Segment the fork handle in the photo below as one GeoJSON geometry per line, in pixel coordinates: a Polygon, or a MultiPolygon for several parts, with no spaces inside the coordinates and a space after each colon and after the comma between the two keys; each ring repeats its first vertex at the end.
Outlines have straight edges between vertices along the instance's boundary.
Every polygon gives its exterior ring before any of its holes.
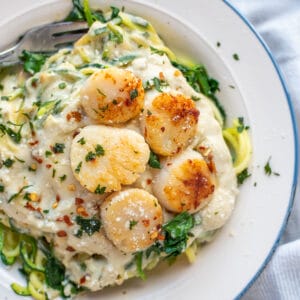
{"type": "Polygon", "coordinates": [[[0,53],[0,65],[3,66],[7,66],[15,64],[19,62],[19,54],[20,56],[19,49],[19,44],[17,44],[12,47],[0,53]]]}

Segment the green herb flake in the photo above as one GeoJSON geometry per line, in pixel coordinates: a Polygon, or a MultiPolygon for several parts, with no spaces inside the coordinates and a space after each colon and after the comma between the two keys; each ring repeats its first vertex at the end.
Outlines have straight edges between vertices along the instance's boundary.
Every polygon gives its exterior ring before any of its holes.
{"type": "Polygon", "coordinates": [[[65,89],[66,87],[66,83],[64,82],[62,82],[58,85],[59,89],[65,89]]]}
{"type": "Polygon", "coordinates": [[[219,41],[216,43],[217,47],[220,47],[221,45],[221,43],[219,41]]]}
{"type": "Polygon", "coordinates": [[[20,59],[24,64],[24,70],[32,75],[40,71],[46,60],[48,56],[48,55],[43,54],[33,53],[29,51],[25,50],[23,50],[22,55],[21,53],[20,59]]]}
{"type": "Polygon", "coordinates": [[[81,232],[85,232],[86,233],[90,236],[99,231],[101,226],[101,221],[98,219],[97,219],[94,217],[90,219],[84,218],[80,216],[77,216],[75,220],[76,222],[80,227],[81,232]]]}
{"type": "Polygon", "coordinates": [[[45,214],[48,214],[50,211],[47,209],[43,210],[44,215],[45,214]]]}
{"type": "Polygon", "coordinates": [[[271,157],[270,157],[264,167],[265,174],[269,176],[272,174],[272,170],[270,165],[270,161],[271,157]]]}
{"type": "Polygon", "coordinates": [[[191,98],[193,101],[197,101],[201,100],[201,98],[197,96],[193,95],[192,94],[191,98]]]}
{"type": "Polygon", "coordinates": [[[134,220],[130,220],[129,223],[129,229],[132,230],[134,226],[138,224],[138,221],[134,220]]]}
{"type": "Polygon", "coordinates": [[[95,148],[95,152],[96,156],[104,156],[105,152],[104,148],[100,145],[98,143],[95,148]]]}
{"type": "Polygon", "coordinates": [[[133,100],[137,97],[138,97],[138,93],[137,89],[134,89],[130,91],[130,99],[133,100]]]}
{"type": "Polygon", "coordinates": [[[8,168],[12,167],[15,162],[15,161],[9,158],[7,159],[4,161],[3,160],[3,165],[8,168]]]}
{"type": "Polygon", "coordinates": [[[87,144],[86,143],[86,142],[83,136],[82,138],[81,138],[76,142],[79,143],[81,145],[87,144]]]}
{"type": "Polygon", "coordinates": [[[240,59],[238,54],[236,53],[234,53],[233,56],[234,60],[239,61],[240,59]]]}
{"type": "Polygon", "coordinates": [[[119,102],[115,99],[111,102],[115,105],[119,104],[117,103],[119,102]]]}
{"type": "Polygon", "coordinates": [[[161,167],[159,159],[157,155],[152,151],[150,151],[150,155],[148,163],[150,167],[158,169],[161,169],[161,167]]]}
{"type": "Polygon", "coordinates": [[[5,189],[4,185],[0,184],[0,193],[2,193],[6,190],[5,189]]]}
{"type": "Polygon", "coordinates": [[[45,156],[48,157],[52,155],[52,152],[48,150],[45,151],[45,156]]]}
{"type": "Polygon", "coordinates": [[[59,178],[61,182],[65,181],[67,177],[67,175],[65,174],[59,177],[59,178]]]}
{"type": "Polygon", "coordinates": [[[237,175],[237,181],[239,185],[243,184],[245,180],[251,176],[251,175],[252,174],[248,173],[248,169],[247,168],[245,169],[237,175]]]}
{"type": "Polygon", "coordinates": [[[271,169],[270,162],[271,158],[270,156],[267,162],[264,167],[265,174],[268,176],[272,175],[279,176],[281,175],[277,172],[273,172],[272,167],[271,169]]]}
{"type": "Polygon", "coordinates": [[[85,157],[85,161],[87,162],[92,161],[96,159],[96,153],[95,153],[91,151],[89,151],[87,155],[85,157]]]}
{"type": "Polygon", "coordinates": [[[65,145],[62,143],[55,143],[55,145],[53,147],[53,152],[56,154],[60,153],[64,153],[65,145]]]}
{"type": "Polygon", "coordinates": [[[106,189],[106,187],[101,187],[98,183],[98,185],[95,190],[94,193],[97,194],[104,194],[106,189]]]}
{"type": "Polygon", "coordinates": [[[78,173],[76,174],[80,173],[82,165],[82,160],[77,166],[75,170],[75,173],[78,173]]]}
{"type": "Polygon", "coordinates": [[[158,92],[163,92],[162,89],[162,87],[167,86],[168,86],[168,83],[164,80],[162,80],[156,77],[155,76],[152,80],[155,88],[158,92]]]}
{"type": "Polygon", "coordinates": [[[23,186],[18,192],[10,196],[9,200],[8,198],[8,203],[9,203],[13,200],[20,196],[24,190],[30,187],[32,185],[26,185],[28,186],[23,186]]]}
{"type": "Polygon", "coordinates": [[[4,101],[9,101],[9,97],[7,96],[1,96],[1,100],[4,101]]]}

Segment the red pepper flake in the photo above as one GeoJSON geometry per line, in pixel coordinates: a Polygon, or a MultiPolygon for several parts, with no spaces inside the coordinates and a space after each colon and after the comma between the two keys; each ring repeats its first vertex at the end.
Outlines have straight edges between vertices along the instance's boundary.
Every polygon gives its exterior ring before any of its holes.
{"type": "Polygon", "coordinates": [[[80,283],[81,285],[85,283],[86,281],[86,276],[84,276],[80,279],[80,283]]]}
{"type": "Polygon", "coordinates": [[[53,166],[50,164],[46,164],[46,168],[49,169],[53,166]]]}
{"type": "Polygon", "coordinates": [[[37,140],[35,141],[27,143],[31,146],[34,146],[38,144],[40,142],[37,140]]]}
{"type": "Polygon", "coordinates": [[[81,113],[80,113],[77,111],[73,111],[69,113],[66,116],[67,121],[70,121],[71,119],[75,119],[76,122],[80,122],[82,118],[81,113]]]}
{"type": "Polygon", "coordinates": [[[62,230],[61,230],[57,232],[57,236],[60,237],[66,237],[67,235],[66,231],[62,230]]]}
{"type": "Polygon", "coordinates": [[[71,246],[67,246],[66,250],[70,252],[74,252],[76,250],[71,246]]]}
{"type": "Polygon", "coordinates": [[[60,197],[57,193],[56,198],[56,202],[59,202],[60,201],[60,197]]]}
{"type": "Polygon", "coordinates": [[[146,227],[148,227],[150,224],[150,220],[149,219],[146,219],[142,220],[143,225],[146,227]]]}
{"type": "Polygon", "coordinates": [[[147,181],[146,181],[149,186],[152,182],[152,180],[151,179],[147,179],[147,181]]]}
{"type": "Polygon", "coordinates": [[[73,224],[69,216],[68,215],[64,215],[63,217],[63,221],[69,226],[72,226],[73,224]]]}
{"type": "Polygon", "coordinates": [[[160,128],[163,133],[165,131],[165,127],[162,127],[160,128]]]}
{"type": "Polygon", "coordinates": [[[76,206],[83,204],[84,202],[85,201],[81,198],[76,197],[75,200],[75,205],[78,205],[76,206]]]}
{"type": "Polygon", "coordinates": [[[27,202],[25,206],[25,208],[29,209],[28,210],[41,212],[41,208],[39,207],[37,207],[37,208],[33,206],[30,202],[27,202]]]}
{"type": "Polygon", "coordinates": [[[40,164],[43,162],[43,159],[40,157],[32,155],[32,158],[37,162],[40,164]]]}
{"type": "Polygon", "coordinates": [[[83,206],[78,206],[76,210],[77,214],[78,214],[84,217],[88,217],[89,215],[86,210],[83,206]]]}

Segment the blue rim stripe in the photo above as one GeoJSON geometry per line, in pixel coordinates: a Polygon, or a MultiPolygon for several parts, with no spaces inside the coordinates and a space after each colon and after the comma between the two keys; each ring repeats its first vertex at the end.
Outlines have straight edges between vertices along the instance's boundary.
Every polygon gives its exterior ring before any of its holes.
{"type": "Polygon", "coordinates": [[[269,57],[277,73],[279,78],[287,100],[289,108],[292,121],[294,137],[294,147],[295,157],[294,174],[292,187],[289,201],[289,205],[281,227],[279,231],[278,235],[272,247],[265,260],[251,280],[235,298],[236,299],[240,299],[247,291],[253,284],[262,272],[269,262],[274,253],[285,230],[287,223],[289,217],[293,206],[297,183],[298,173],[298,142],[298,133],[296,119],[291,99],[284,79],[277,63],[270,50],[259,33],[257,33],[251,23],[244,17],[242,13],[227,0],[222,0],[248,27],[256,37],[259,41],[265,50],[269,57]]]}

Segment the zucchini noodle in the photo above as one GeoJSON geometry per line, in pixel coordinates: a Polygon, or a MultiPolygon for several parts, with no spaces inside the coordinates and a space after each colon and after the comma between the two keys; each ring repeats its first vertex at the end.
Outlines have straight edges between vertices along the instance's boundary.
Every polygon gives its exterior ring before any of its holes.
{"type": "Polygon", "coordinates": [[[0,244],[1,258],[3,263],[9,265],[13,264],[19,258],[23,263],[22,269],[27,275],[27,286],[24,287],[17,283],[12,283],[11,287],[16,294],[24,296],[32,296],[34,299],[41,300],[47,299],[45,291],[45,277],[43,273],[44,269],[43,265],[45,260],[45,256],[42,251],[37,248],[36,241],[32,238],[17,232],[1,224],[0,225],[0,244]]]}
{"type": "Polygon", "coordinates": [[[233,159],[233,163],[236,174],[240,173],[248,167],[251,157],[252,152],[252,148],[249,135],[247,128],[244,128],[238,119],[233,120],[233,126],[223,130],[223,136],[229,147],[232,152],[233,159]]]}

